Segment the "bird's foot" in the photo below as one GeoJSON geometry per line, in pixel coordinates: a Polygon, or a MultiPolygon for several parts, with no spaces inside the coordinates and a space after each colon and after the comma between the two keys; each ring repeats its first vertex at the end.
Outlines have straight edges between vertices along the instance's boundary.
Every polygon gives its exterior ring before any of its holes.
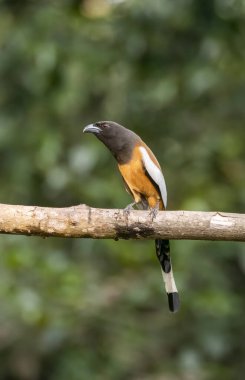
{"type": "Polygon", "coordinates": [[[159,202],[158,202],[155,207],[151,208],[149,214],[150,219],[151,217],[152,223],[153,221],[156,217],[159,210],[159,202]]]}
{"type": "Polygon", "coordinates": [[[123,212],[126,217],[128,217],[131,211],[134,210],[134,206],[138,204],[135,202],[134,202],[130,204],[124,208],[123,212]]]}

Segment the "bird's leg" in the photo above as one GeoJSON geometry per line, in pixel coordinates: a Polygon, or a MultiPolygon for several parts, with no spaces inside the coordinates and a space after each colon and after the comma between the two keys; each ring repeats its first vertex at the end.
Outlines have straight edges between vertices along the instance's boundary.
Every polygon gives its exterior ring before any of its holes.
{"type": "Polygon", "coordinates": [[[131,211],[135,209],[133,208],[141,203],[139,202],[134,202],[132,203],[131,203],[125,207],[123,211],[126,216],[128,216],[131,211]]]}
{"type": "Polygon", "coordinates": [[[150,208],[149,217],[150,215],[152,222],[155,219],[159,210],[159,207],[160,203],[158,199],[157,202],[154,207],[150,207],[150,208]]]}
{"type": "Polygon", "coordinates": [[[131,203],[124,208],[124,212],[127,213],[128,213],[133,210],[135,205],[136,205],[136,202],[132,202],[134,203],[131,203]]]}

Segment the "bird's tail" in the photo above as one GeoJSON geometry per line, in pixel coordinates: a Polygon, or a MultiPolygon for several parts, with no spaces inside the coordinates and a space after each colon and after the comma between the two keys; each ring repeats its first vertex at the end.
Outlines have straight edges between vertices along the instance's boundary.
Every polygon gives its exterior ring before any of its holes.
{"type": "Polygon", "coordinates": [[[178,292],[175,282],[171,263],[170,254],[170,247],[169,240],[166,240],[158,239],[156,240],[155,241],[156,249],[156,253],[158,258],[161,265],[162,274],[164,283],[168,298],[169,308],[171,312],[177,312],[179,308],[180,304],[178,292]]]}

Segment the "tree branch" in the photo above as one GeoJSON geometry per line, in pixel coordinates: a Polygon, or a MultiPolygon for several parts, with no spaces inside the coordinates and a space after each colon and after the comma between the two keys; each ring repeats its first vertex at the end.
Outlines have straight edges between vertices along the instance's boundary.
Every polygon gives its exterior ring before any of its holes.
{"type": "Polygon", "coordinates": [[[153,222],[148,211],[132,211],[127,217],[122,210],[114,209],[97,209],[82,205],[65,208],[54,208],[0,204],[0,233],[30,235],[87,238],[140,239],[150,239],[161,238],[178,239],[213,240],[245,241],[245,214],[238,214],[214,212],[178,211],[165,211],[159,212],[153,222]]]}

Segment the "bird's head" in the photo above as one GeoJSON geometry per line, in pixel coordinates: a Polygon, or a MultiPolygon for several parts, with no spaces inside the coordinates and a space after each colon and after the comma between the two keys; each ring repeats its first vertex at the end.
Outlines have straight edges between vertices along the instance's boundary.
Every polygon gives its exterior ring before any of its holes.
{"type": "Polygon", "coordinates": [[[85,127],[83,130],[84,133],[92,133],[100,140],[104,143],[116,158],[119,161],[121,161],[121,157],[128,159],[129,154],[131,154],[133,146],[135,145],[135,142],[140,139],[135,133],[112,121],[98,121],[85,127]]]}
{"type": "Polygon", "coordinates": [[[111,121],[98,121],[85,127],[83,130],[84,133],[91,133],[95,135],[101,140],[106,139],[110,139],[114,136],[116,136],[119,130],[123,129],[125,128],[116,123],[111,121]]]}

